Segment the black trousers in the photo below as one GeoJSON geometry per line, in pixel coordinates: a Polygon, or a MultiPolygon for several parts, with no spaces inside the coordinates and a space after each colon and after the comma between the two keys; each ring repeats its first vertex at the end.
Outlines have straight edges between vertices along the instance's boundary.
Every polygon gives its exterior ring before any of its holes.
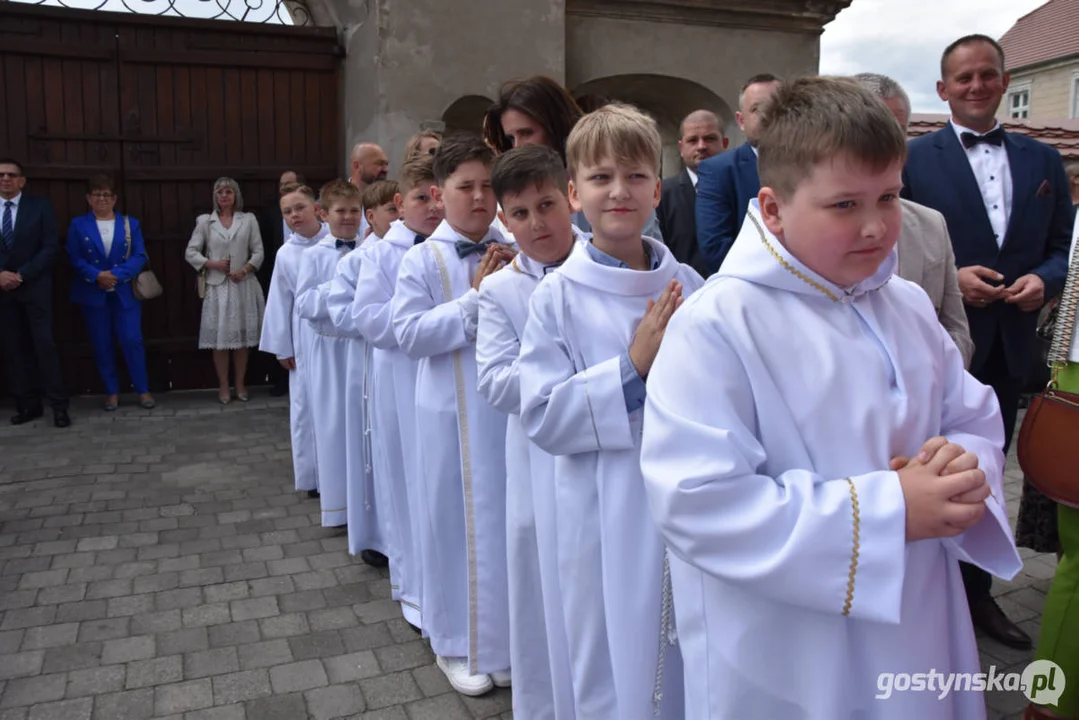
{"type": "Polygon", "coordinates": [[[6,292],[0,292],[0,334],[2,334],[6,369],[18,412],[36,412],[43,408],[43,396],[53,410],[67,410],[69,402],[62,376],[60,362],[53,338],[52,295],[42,291],[27,298],[18,297],[6,292]]]}
{"type": "MultiPolygon", "coordinates": [[[[1002,340],[998,334],[989,353],[987,360],[977,372],[972,373],[976,379],[992,388],[996,394],[1003,418],[1005,439],[1003,451],[1007,456],[1012,439],[1017,417],[1020,394],[1025,383],[1025,378],[1014,378],[1009,371],[1002,340]]],[[[992,584],[992,575],[977,567],[961,561],[960,565],[968,600],[975,601],[989,596],[992,584]]]]}
{"type": "Polygon", "coordinates": [[[289,371],[284,368],[277,359],[276,355],[270,353],[266,353],[269,359],[268,370],[268,379],[272,387],[279,390],[287,391],[289,387],[289,371]]]}

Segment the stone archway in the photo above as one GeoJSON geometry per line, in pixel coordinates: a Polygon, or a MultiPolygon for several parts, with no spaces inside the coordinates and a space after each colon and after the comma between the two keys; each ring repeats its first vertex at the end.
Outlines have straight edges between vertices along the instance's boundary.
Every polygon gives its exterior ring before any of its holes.
{"type": "Polygon", "coordinates": [[[494,101],[484,96],[478,95],[467,95],[457,99],[443,112],[442,117],[446,132],[462,131],[481,133],[484,115],[494,101]]]}
{"type": "Polygon", "coordinates": [[[682,169],[677,145],[681,120],[692,111],[700,109],[710,110],[716,114],[727,137],[737,136],[738,129],[731,105],[708,88],[693,81],[671,76],[648,74],[628,74],[599,78],[583,83],[572,90],[573,96],[594,104],[597,98],[632,104],[649,115],[657,122],[664,145],[663,160],[663,176],[671,176],[682,169]]]}

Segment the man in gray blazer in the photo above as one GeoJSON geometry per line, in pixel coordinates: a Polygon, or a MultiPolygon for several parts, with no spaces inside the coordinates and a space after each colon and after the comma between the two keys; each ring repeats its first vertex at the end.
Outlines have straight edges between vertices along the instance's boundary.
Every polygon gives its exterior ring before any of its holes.
{"type": "MultiPolygon", "coordinates": [[[[897,243],[899,276],[922,287],[933,303],[942,325],[954,340],[968,369],[974,353],[974,347],[958,281],[953,249],[944,216],[935,210],[902,198],[902,227],[897,243]]],[[[900,125],[906,130],[911,112],[908,96],[895,81],[883,75],[864,73],[854,77],[862,86],[882,99],[892,111],[900,125]]]]}

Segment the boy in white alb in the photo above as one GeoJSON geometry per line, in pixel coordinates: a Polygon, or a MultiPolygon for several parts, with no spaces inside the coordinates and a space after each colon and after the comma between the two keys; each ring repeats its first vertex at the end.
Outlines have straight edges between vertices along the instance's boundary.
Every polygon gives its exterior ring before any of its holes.
{"type": "Polygon", "coordinates": [[[415,629],[423,628],[421,554],[422,523],[426,523],[425,491],[419,464],[419,438],[415,423],[415,396],[416,362],[401,351],[393,332],[391,303],[401,259],[407,250],[422,242],[435,230],[442,219],[442,214],[430,193],[434,180],[431,155],[424,154],[405,163],[401,168],[397,195],[393,198],[401,220],[392,222],[381,242],[364,244],[352,307],[354,323],[373,349],[370,379],[371,435],[376,488],[388,549],[392,598],[400,603],[403,616],[415,629]]]}
{"type": "Polygon", "coordinates": [[[570,200],[583,211],[593,230],[592,240],[577,245],[566,262],[539,285],[532,296],[520,356],[521,423],[532,442],[555,457],[555,483],[561,590],[572,666],[577,717],[634,720],[656,717],[682,719],[682,663],[674,637],[663,542],[651,519],[638,462],[646,378],[669,318],[687,294],[704,282],[694,270],[677,262],[662,242],[641,235],[660,199],[660,136],[653,121],[634,109],[612,104],[580,119],[567,141],[570,200]]]}
{"type": "Polygon", "coordinates": [[[506,521],[513,709],[515,716],[540,720],[574,717],[572,681],[557,574],[557,541],[555,530],[553,458],[532,445],[521,426],[518,363],[521,337],[528,317],[529,297],[546,275],[561,266],[572,249],[576,238],[567,197],[565,166],[559,154],[544,146],[523,146],[499,156],[492,169],[492,185],[503,211],[505,225],[514,235],[520,251],[510,266],[485,278],[480,287],[477,343],[478,391],[492,406],[508,416],[506,439],[506,521]]]}
{"type": "Polygon", "coordinates": [[[307,186],[294,183],[283,187],[280,201],[282,214],[292,233],[278,252],[267,299],[259,350],[275,354],[278,360],[293,376],[289,386],[291,449],[293,458],[295,489],[317,497],[318,480],[315,441],[310,396],[308,389],[308,371],[304,345],[310,340],[306,322],[295,312],[297,277],[302,253],[320,240],[330,231],[318,218],[319,208],[313,191],[307,186]]]}
{"type": "Polygon", "coordinates": [[[344,381],[346,377],[349,339],[337,330],[330,316],[328,304],[329,289],[339,260],[356,247],[360,216],[360,191],[344,181],[332,181],[321,188],[320,203],[330,231],[325,238],[302,254],[297,285],[296,312],[307,321],[312,332],[309,354],[311,370],[309,377],[314,422],[322,511],[322,526],[339,527],[347,525],[347,453],[349,445],[345,430],[345,406],[344,381]]]}
{"type": "Polygon", "coordinates": [[[438,185],[432,190],[445,211],[445,219],[425,242],[407,251],[401,262],[393,303],[394,333],[403,352],[419,362],[416,387],[417,433],[426,493],[428,538],[423,539],[423,628],[428,634],[439,665],[456,691],[474,696],[510,683],[505,534],[505,418],[477,395],[475,349],[479,281],[502,266],[515,254],[492,225],[496,205],[490,182],[491,150],[476,136],[446,137],[434,157],[434,172],[438,185]]]}
{"type": "Polygon", "coordinates": [[[364,212],[372,231],[363,242],[338,262],[327,298],[329,315],[337,331],[346,338],[348,347],[345,374],[340,378],[345,394],[346,474],[346,497],[349,553],[360,556],[367,564],[382,567],[387,564],[388,543],[374,476],[373,452],[369,398],[371,390],[369,372],[371,348],[354,321],[352,309],[363,248],[378,241],[395,215],[395,210],[386,208],[386,196],[391,206],[397,183],[390,181],[378,181],[364,190],[362,197],[364,212]]]}
{"type": "Polygon", "coordinates": [[[994,393],[965,372],[961,356],[922,289],[896,276],[894,247],[902,224],[899,196],[906,146],[904,134],[886,106],[851,80],[810,77],[779,88],[762,120],[759,143],[760,191],[722,268],[673,318],[649,380],[641,463],[655,516],[669,545],[679,638],[687,668],[709,670],[686,673],[687,717],[739,720],[750,717],[869,718],[876,720],[980,720],[987,713],[981,691],[901,692],[878,698],[882,673],[979,673],[981,668],[959,567],[960,559],[1009,579],[1022,567],[1009,528],[1001,482],[1003,425],[994,393]]]}

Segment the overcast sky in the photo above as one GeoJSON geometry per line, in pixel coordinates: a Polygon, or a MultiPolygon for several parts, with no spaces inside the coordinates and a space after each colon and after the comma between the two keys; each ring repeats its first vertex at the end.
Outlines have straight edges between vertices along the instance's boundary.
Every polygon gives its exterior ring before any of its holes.
{"type": "Polygon", "coordinates": [[[998,39],[1022,16],[1044,4],[1046,0],[855,0],[826,27],[821,40],[821,74],[853,74],[859,72],[875,72],[887,75],[901,83],[911,99],[914,112],[947,112],[947,106],[936,96],[935,83],[939,78],[939,57],[946,45],[964,34],[981,33],[998,39]]]}

